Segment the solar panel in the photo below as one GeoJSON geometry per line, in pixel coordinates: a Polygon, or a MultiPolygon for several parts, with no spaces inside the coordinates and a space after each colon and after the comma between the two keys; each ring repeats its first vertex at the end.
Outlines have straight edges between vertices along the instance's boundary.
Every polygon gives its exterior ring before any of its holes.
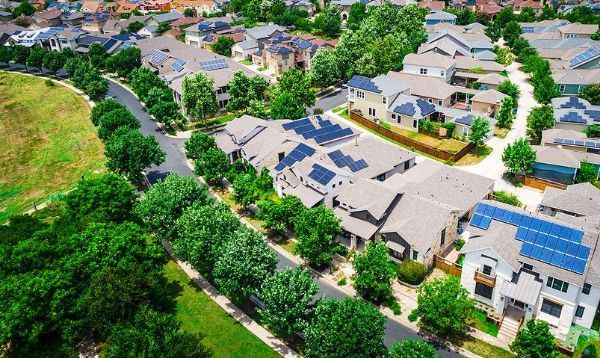
{"type": "Polygon", "coordinates": [[[570,255],[575,256],[577,255],[578,249],[580,245],[576,243],[572,243],[572,242],[568,244],[567,248],[566,253],[570,255]]]}
{"type": "Polygon", "coordinates": [[[490,224],[491,224],[492,219],[490,217],[484,216],[483,217],[480,224],[482,229],[488,230],[486,229],[488,229],[490,224]]]}
{"type": "Polygon", "coordinates": [[[577,272],[575,273],[583,274],[585,270],[586,260],[576,259],[575,260],[572,267],[572,271],[577,272]]]}
{"type": "Polygon", "coordinates": [[[312,166],[313,169],[308,175],[310,178],[323,185],[327,185],[335,176],[335,173],[326,168],[321,166],[321,165],[315,163],[312,166]]]}
{"type": "Polygon", "coordinates": [[[530,257],[531,257],[538,260],[541,259],[543,251],[543,248],[539,246],[535,245],[533,245],[530,253],[530,257]]]}
{"type": "Polygon", "coordinates": [[[558,144],[563,144],[563,140],[559,138],[554,138],[553,143],[558,144]]]}
{"type": "Polygon", "coordinates": [[[554,251],[546,248],[545,247],[542,251],[542,255],[540,259],[542,261],[547,263],[551,263],[550,262],[554,253],[554,251]]]}
{"type": "Polygon", "coordinates": [[[573,96],[571,96],[567,102],[564,103],[559,107],[564,108],[570,108],[581,109],[585,109],[586,107],[577,97],[573,96]]]}
{"type": "Polygon", "coordinates": [[[568,241],[560,239],[558,239],[556,244],[555,251],[562,252],[562,253],[566,252],[566,249],[568,245],[568,241]]]}
{"type": "Polygon", "coordinates": [[[492,217],[496,209],[496,207],[494,206],[488,205],[484,213],[485,216],[492,217]]]}
{"type": "Polygon", "coordinates": [[[537,236],[537,232],[532,230],[528,230],[526,236],[524,240],[526,242],[534,243],[536,240],[537,236]]]}
{"type": "Polygon", "coordinates": [[[508,210],[505,210],[501,219],[501,221],[505,222],[506,223],[510,223],[512,219],[513,215],[516,215],[516,213],[514,213],[508,210]]]}
{"type": "Polygon", "coordinates": [[[159,50],[153,49],[147,54],[149,55],[151,59],[150,61],[154,64],[160,65],[166,61],[169,57],[169,55],[159,50]]]}
{"type": "Polygon", "coordinates": [[[569,112],[562,117],[560,119],[561,122],[578,123],[587,123],[587,121],[581,116],[578,113],[574,112],[569,112]]]}
{"type": "Polygon", "coordinates": [[[565,255],[562,262],[561,267],[566,269],[571,271],[574,264],[576,259],[574,257],[567,255],[565,255]]]}
{"type": "Polygon", "coordinates": [[[382,93],[382,91],[374,84],[370,78],[362,76],[355,75],[347,82],[347,86],[357,88],[376,93],[382,93]]]}
{"type": "Polygon", "coordinates": [[[328,155],[331,159],[335,161],[336,160],[344,156],[344,155],[340,150],[336,150],[336,151],[329,153],[328,155]]]}
{"type": "Polygon", "coordinates": [[[422,116],[426,116],[434,112],[435,112],[435,105],[432,104],[420,98],[416,100],[417,105],[420,107],[422,116]]]}
{"type": "Polygon", "coordinates": [[[471,225],[476,227],[480,227],[481,220],[483,217],[483,216],[477,213],[475,213],[472,218],[471,221],[471,225]]]}
{"type": "Polygon", "coordinates": [[[563,253],[556,251],[555,251],[550,262],[552,264],[556,266],[561,267],[562,262],[564,255],[563,253]]]}
{"type": "Polygon", "coordinates": [[[554,250],[555,247],[558,240],[556,237],[550,236],[549,236],[546,242],[546,243],[545,247],[549,249],[554,250]]]}
{"type": "Polygon", "coordinates": [[[515,238],[518,240],[519,240],[523,241],[526,237],[528,231],[527,229],[523,227],[519,227],[517,230],[515,238]]]}
{"type": "Polygon", "coordinates": [[[560,235],[561,230],[562,230],[560,225],[556,224],[552,224],[552,226],[550,230],[550,234],[553,236],[559,237],[560,235]]]}
{"type": "Polygon", "coordinates": [[[549,233],[552,226],[552,223],[551,223],[547,221],[542,221],[542,224],[539,230],[539,231],[547,234],[549,233]]]}
{"type": "Polygon", "coordinates": [[[344,128],[334,132],[324,135],[317,137],[315,137],[315,142],[319,144],[333,140],[345,137],[346,136],[354,134],[354,132],[349,128],[344,128]]]}
{"type": "Polygon", "coordinates": [[[581,245],[578,247],[578,251],[576,255],[575,255],[577,258],[584,259],[584,260],[588,258],[589,255],[591,250],[590,248],[586,246],[581,245]]]}
{"type": "Polygon", "coordinates": [[[523,215],[518,213],[514,213],[511,219],[511,220],[510,224],[519,226],[523,218],[523,215]]]}
{"type": "Polygon", "coordinates": [[[564,144],[570,145],[574,145],[574,140],[565,139],[564,142],[564,144]]]}
{"type": "Polygon", "coordinates": [[[533,230],[539,231],[540,228],[543,221],[537,218],[533,218],[532,223],[531,221],[530,229],[533,230]]]}
{"type": "Polygon", "coordinates": [[[398,114],[405,115],[411,117],[416,113],[416,111],[413,104],[411,103],[405,103],[403,104],[395,107],[393,111],[398,114]]]}
{"type": "Polygon", "coordinates": [[[311,124],[310,120],[308,118],[305,118],[296,120],[283,124],[282,123],[282,128],[285,130],[289,130],[302,126],[309,124],[311,124]]]}
{"type": "Polygon", "coordinates": [[[483,214],[487,205],[483,203],[479,203],[476,208],[475,211],[476,214],[483,214]]]}
{"type": "Polygon", "coordinates": [[[570,62],[571,67],[575,67],[599,55],[600,55],[600,51],[594,47],[590,47],[584,51],[573,58],[570,62]]]}
{"type": "Polygon", "coordinates": [[[200,68],[205,71],[211,71],[221,69],[228,68],[227,60],[223,59],[214,59],[212,60],[202,61],[198,64],[200,64],[200,68]]]}
{"type": "Polygon", "coordinates": [[[316,151],[312,148],[302,143],[297,146],[275,166],[275,171],[280,171],[287,167],[291,166],[298,161],[301,161],[308,156],[312,156],[316,151]]]}
{"type": "Polygon", "coordinates": [[[336,125],[318,128],[308,131],[305,132],[301,134],[305,139],[309,139],[329,133],[331,133],[340,129],[341,129],[341,125],[337,124],[336,125]]]}
{"type": "Polygon", "coordinates": [[[529,257],[533,248],[534,245],[533,245],[529,243],[524,243],[521,248],[520,253],[521,255],[529,257]]]}
{"type": "Polygon", "coordinates": [[[538,233],[535,242],[535,244],[540,246],[545,247],[546,242],[548,238],[548,235],[544,233],[538,233]]]}
{"type": "Polygon", "coordinates": [[[526,216],[524,215],[521,221],[521,224],[519,224],[523,227],[529,228],[533,218],[529,216],[526,216]]]}

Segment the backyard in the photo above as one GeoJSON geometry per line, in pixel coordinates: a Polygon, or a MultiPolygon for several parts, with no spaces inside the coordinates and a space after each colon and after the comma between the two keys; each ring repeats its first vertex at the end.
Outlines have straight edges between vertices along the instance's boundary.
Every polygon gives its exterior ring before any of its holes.
{"type": "Polygon", "coordinates": [[[54,193],[68,190],[75,186],[82,175],[103,168],[105,160],[103,153],[103,146],[97,137],[95,128],[89,119],[90,107],[84,99],[66,87],[54,84],[48,86],[44,79],[11,73],[0,72],[0,154],[0,166],[2,170],[0,177],[0,223],[5,222],[9,216],[31,209],[33,202],[40,204],[54,193]]]}
{"type": "Polygon", "coordinates": [[[204,335],[203,343],[212,350],[214,357],[279,357],[275,352],[217,305],[212,299],[193,283],[181,268],[173,261],[169,261],[165,268],[165,276],[171,281],[175,281],[180,287],[180,291],[176,299],[176,315],[182,323],[182,329],[193,334],[199,333],[204,335]]]}

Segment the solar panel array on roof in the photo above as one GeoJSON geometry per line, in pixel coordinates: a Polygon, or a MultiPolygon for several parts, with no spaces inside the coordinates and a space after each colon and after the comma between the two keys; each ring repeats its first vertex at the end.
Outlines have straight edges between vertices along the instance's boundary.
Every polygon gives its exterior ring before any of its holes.
{"type": "Polygon", "coordinates": [[[355,75],[348,81],[347,86],[357,88],[376,93],[382,93],[382,91],[374,84],[370,78],[362,76],[355,75]]]}
{"type": "Polygon", "coordinates": [[[349,155],[344,155],[341,150],[337,150],[328,154],[328,156],[333,160],[335,165],[340,168],[347,167],[353,172],[356,172],[363,169],[368,167],[368,163],[363,159],[356,161],[349,155]]]}
{"type": "Polygon", "coordinates": [[[587,121],[581,116],[578,113],[574,112],[568,112],[567,114],[563,115],[560,119],[561,122],[576,123],[587,123],[587,121]]]}
{"type": "Polygon", "coordinates": [[[463,124],[469,126],[470,126],[473,120],[474,116],[472,114],[468,114],[455,120],[456,123],[463,124]]]}
{"type": "Polygon", "coordinates": [[[583,147],[588,148],[600,149],[600,142],[594,142],[581,140],[577,140],[577,141],[559,138],[554,138],[553,141],[554,144],[564,145],[579,146],[583,147]]]}
{"type": "Polygon", "coordinates": [[[207,71],[211,71],[221,69],[228,68],[227,60],[223,59],[216,59],[212,60],[202,61],[199,63],[202,70],[207,71]]]}
{"type": "Polygon", "coordinates": [[[184,60],[178,57],[172,65],[173,70],[180,72],[184,69],[184,66],[187,62],[184,60]]]}
{"type": "Polygon", "coordinates": [[[585,114],[590,116],[594,121],[599,122],[600,122],[600,111],[598,110],[585,110],[584,112],[585,114]]]}
{"type": "Polygon", "coordinates": [[[579,100],[577,97],[573,96],[571,96],[568,101],[560,105],[560,108],[567,108],[584,109],[586,108],[585,104],[580,101],[579,100]]]}
{"type": "Polygon", "coordinates": [[[109,50],[117,41],[117,40],[111,38],[102,45],[105,50],[109,50]]]}
{"type": "Polygon", "coordinates": [[[157,65],[160,65],[166,61],[169,57],[169,55],[161,51],[156,49],[152,49],[148,54],[149,57],[150,55],[150,62],[157,65]]]}
{"type": "Polygon", "coordinates": [[[413,104],[409,102],[408,102],[394,108],[393,112],[403,115],[410,116],[412,117],[416,112],[416,111],[413,104]]]}
{"type": "Polygon", "coordinates": [[[304,139],[309,139],[313,138],[317,144],[321,144],[348,136],[355,133],[349,128],[343,128],[338,124],[334,124],[328,120],[323,120],[321,116],[317,116],[317,122],[318,126],[317,128],[310,119],[306,118],[287,123],[282,125],[284,130],[292,130],[297,134],[303,136],[304,139]]]}
{"type": "Polygon", "coordinates": [[[418,106],[420,107],[422,116],[426,116],[434,112],[435,110],[435,105],[432,104],[420,98],[416,100],[418,106]]]}
{"type": "Polygon", "coordinates": [[[486,230],[494,219],[495,220],[518,227],[514,238],[523,242],[519,254],[583,275],[591,249],[582,244],[583,231],[541,219],[536,217],[515,212],[491,205],[481,203],[477,206],[470,225],[486,230]]]}
{"type": "Polygon", "coordinates": [[[317,182],[322,185],[326,185],[335,177],[335,173],[328,169],[316,163],[312,165],[313,170],[308,174],[309,177],[317,182]]]}
{"type": "Polygon", "coordinates": [[[570,62],[571,67],[574,67],[579,65],[599,55],[600,55],[600,50],[594,47],[589,48],[573,58],[570,62]]]}
{"type": "Polygon", "coordinates": [[[285,167],[289,167],[296,163],[296,162],[301,161],[308,156],[309,157],[315,153],[315,149],[312,148],[302,143],[297,146],[275,166],[275,170],[279,172],[285,168],[285,167]]]}

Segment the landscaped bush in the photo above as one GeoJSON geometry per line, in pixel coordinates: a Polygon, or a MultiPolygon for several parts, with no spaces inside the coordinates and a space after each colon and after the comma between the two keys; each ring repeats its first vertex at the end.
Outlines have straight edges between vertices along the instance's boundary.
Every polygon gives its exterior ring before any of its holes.
{"type": "Polygon", "coordinates": [[[455,240],[454,245],[457,251],[460,251],[464,245],[465,243],[465,241],[461,238],[459,238],[455,240]]]}
{"type": "Polygon", "coordinates": [[[493,193],[496,198],[497,201],[510,205],[518,207],[522,207],[522,203],[515,194],[509,193],[505,191],[494,191],[493,193]]]}
{"type": "Polygon", "coordinates": [[[448,122],[440,125],[440,127],[447,129],[447,135],[448,137],[452,137],[455,129],[456,128],[456,124],[452,122],[448,122]]]}
{"type": "Polygon", "coordinates": [[[426,274],[426,269],[425,265],[410,259],[407,259],[398,264],[397,269],[397,273],[399,280],[407,283],[413,285],[418,285],[422,283],[425,278],[426,274]]]}

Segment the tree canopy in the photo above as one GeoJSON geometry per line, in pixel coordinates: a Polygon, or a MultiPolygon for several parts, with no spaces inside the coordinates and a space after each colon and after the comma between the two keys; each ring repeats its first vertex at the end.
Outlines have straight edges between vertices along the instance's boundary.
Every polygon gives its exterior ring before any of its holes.
{"type": "Polygon", "coordinates": [[[227,57],[231,57],[232,53],[232,48],[235,44],[235,40],[231,37],[226,35],[220,35],[217,39],[211,46],[211,50],[216,53],[227,57]]]}
{"type": "Polygon", "coordinates": [[[555,339],[550,331],[550,327],[546,321],[532,319],[527,321],[524,328],[520,329],[515,339],[510,345],[510,349],[515,353],[517,357],[540,358],[545,358],[558,357],[560,356],[555,339]]]}
{"type": "Polygon", "coordinates": [[[394,343],[390,350],[389,358],[435,358],[439,357],[432,345],[428,343],[423,340],[417,339],[407,339],[394,343]]]}
{"type": "Polygon", "coordinates": [[[581,97],[589,101],[591,104],[596,105],[600,104],[600,83],[595,83],[597,84],[592,84],[585,87],[581,93],[581,97]]]}
{"type": "Polygon", "coordinates": [[[513,173],[520,173],[531,174],[536,160],[536,154],[532,147],[529,144],[525,138],[521,138],[516,140],[513,144],[509,144],[506,146],[502,155],[502,160],[505,166],[513,173]]]}
{"type": "Polygon", "coordinates": [[[480,116],[477,116],[472,120],[469,136],[470,141],[475,144],[478,149],[485,144],[485,140],[487,136],[491,129],[490,124],[488,120],[480,116]]]}
{"type": "Polygon", "coordinates": [[[214,136],[209,135],[202,131],[195,131],[188,140],[185,141],[184,146],[186,157],[190,159],[195,160],[200,158],[201,154],[212,148],[216,148],[214,136]]]}
{"type": "Polygon", "coordinates": [[[359,294],[365,298],[376,303],[380,303],[386,301],[391,295],[391,280],[396,276],[393,267],[390,263],[388,250],[384,242],[368,244],[364,252],[355,254],[353,258],[353,266],[356,272],[353,278],[354,282],[354,286],[359,294]]]}
{"type": "Polygon", "coordinates": [[[183,97],[182,102],[183,106],[187,112],[196,118],[203,120],[214,116],[219,111],[219,107],[214,90],[214,80],[201,73],[196,73],[194,76],[185,76],[183,83],[183,97]]]}
{"type": "Polygon", "coordinates": [[[339,33],[341,24],[341,15],[339,9],[335,6],[328,6],[321,11],[315,18],[314,23],[314,28],[324,35],[332,37],[336,36],[339,33]]]}
{"type": "Polygon", "coordinates": [[[296,248],[298,254],[305,259],[311,264],[318,266],[329,264],[333,258],[333,254],[337,252],[339,245],[334,238],[341,232],[340,221],[334,214],[332,210],[324,206],[318,206],[301,212],[294,220],[294,227],[297,238],[299,242],[296,248]]]}
{"type": "Polygon", "coordinates": [[[555,121],[554,116],[554,112],[553,108],[549,105],[542,105],[544,106],[539,106],[532,109],[527,118],[527,134],[535,143],[540,143],[542,134],[544,130],[553,128],[555,121]]]}

